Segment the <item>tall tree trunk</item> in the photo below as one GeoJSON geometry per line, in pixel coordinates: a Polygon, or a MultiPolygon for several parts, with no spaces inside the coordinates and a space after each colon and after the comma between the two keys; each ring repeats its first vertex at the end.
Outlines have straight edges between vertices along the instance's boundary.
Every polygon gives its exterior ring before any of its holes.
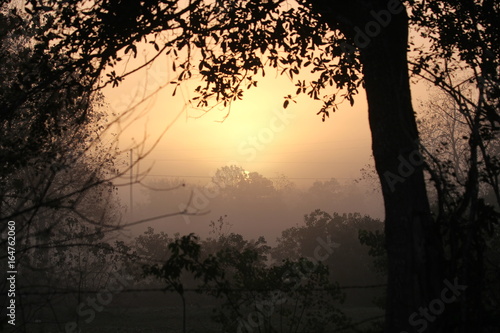
{"type": "Polygon", "coordinates": [[[429,319],[421,320],[426,317],[419,314],[420,308],[426,308],[433,299],[440,299],[442,290],[446,287],[440,267],[442,255],[437,229],[433,224],[423,176],[422,159],[419,151],[417,127],[411,102],[407,60],[408,18],[404,7],[397,1],[365,1],[357,0],[346,3],[339,1],[326,2],[322,1],[312,1],[313,9],[318,10],[332,28],[340,28],[346,36],[351,37],[360,50],[369,110],[369,120],[372,136],[372,146],[376,169],[381,182],[385,208],[385,229],[388,258],[388,283],[386,317],[386,332],[421,332],[425,328],[427,332],[439,332],[442,328],[442,317],[430,314],[429,319]],[[382,10],[386,16],[380,21],[375,18],[382,10]]]}
{"type": "Polygon", "coordinates": [[[370,42],[361,52],[361,58],[369,109],[369,119],[372,136],[372,147],[377,172],[381,181],[385,207],[385,229],[388,258],[388,287],[386,320],[387,332],[416,331],[428,325],[437,328],[440,321],[437,317],[433,326],[430,318],[426,324],[421,321],[422,315],[410,319],[411,315],[418,312],[420,307],[428,307],[430,302],[441,297],[440,290],[444,288],[440,267],[441,261],[441,254],[438,234],[432,220],[425,185],[422,166],[423,162],[418,148],[418,134],[411,100],[407,61],[407,37],[408,27],[406,13],[393,16],[391,24],[370,42]]]}

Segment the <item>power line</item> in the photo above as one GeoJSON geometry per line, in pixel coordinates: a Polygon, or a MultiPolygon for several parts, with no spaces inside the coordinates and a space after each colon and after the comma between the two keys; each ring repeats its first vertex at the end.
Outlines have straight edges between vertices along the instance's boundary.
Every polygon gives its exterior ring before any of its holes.
{"type": "MultiPolygon", "coordinates": [[[[339,140],[327,141],[315,142],[295,143],[287,144],[271,145],[275,148],[284,147],[294,146],[293,147],[309,145],[320,145],[336,143],[341,143],[361,141],[366,141],[363,139],[354,139],[350,140],[339,140]]],[[[193,148],[182,148],[160,149],[155,149],[154,152],[166,152],[179,151],[202,150],[227,150],[236,148],[236,146],[230,147],[223,147],[218,146],[218,147],[193,148]]]]}
{"type": "MultiPolygon", "coordinates": [[[[156,174],[148,174],[146,175],[141,176],[144,177],[160,177],[181,178],[194,178],[211,179],[212,177],[213,176],[209,176],[187,175],[178,175],[156,174]]],[[[286,177],[286,179],[295,180],[329,180],[333,178],[334,179],[358,179],[355,177],[286,177]]],[[[275,179],[281,179],[281,177],[265,177],[270,180],[275,179]]]]}
{"type": "MultiPolygon", "coordinates": [[[[317,288],[309,288],[305,287],[297,288],[234,288],[225,288],[224,291],[235,292],[249,291],[262,292],[270,292],[279,290],[282,291],[300,291],[323,292],[328,290],[347,289],[374,289],[387,287],[387,284],[375,284],[373,285],[357,285],[333,287],[317,288]]],[[[52,290],[48,291],[28,291],[20,290],[20,293],[24,296],[51,295],[82,294],[98,294],[103,292],[103,290],[52,290]]],[[[152,292],[176,292],[165,287],[159,288],[129,288],[121,290],[120,293],[152,292]]],[[[221,288],[211,287],[202,287],[198,288],[184,288],[183,291],[188,292],[211,291],[219,291],[221,288]]]]}
{"type": "MultiPolygon", "coordinates": [[[[186,159],[175,159],[153,158],[144,158],[143,161],[166,162],[209,162],[218,163],[226,161],[230,158],[228,157],[220,157],[215,159],[196,158],[186,159]]],[[[301,164],[310,163],[310,161],[260,161],[254,163],[265,163],[269,164],[273,163],[286,164],[301,164]]],[[[305,151],[285,152],[281,152],[277,154],[269,154],[273,156],[289,154],[303,154],[315,152],[319,152],[317,151],[305,151]]],[[[357,148],[362,148],[361,146],[357,148]]],[[[348,148],[351,150],[353,148],[348,148]]]]}
{"type": "Polygon", "coordinates": [[[134,150],[130,149],[130,214],[133,219],[133,151],[134,150]]]}

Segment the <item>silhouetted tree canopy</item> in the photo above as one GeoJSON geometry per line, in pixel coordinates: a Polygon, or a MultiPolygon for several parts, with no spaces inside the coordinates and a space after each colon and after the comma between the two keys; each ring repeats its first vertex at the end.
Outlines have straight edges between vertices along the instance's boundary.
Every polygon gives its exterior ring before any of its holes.
{"type": "Polygon", "coordinates": [[[367,285],[374,281],[375,276],[369,273],[373,267],[369,264],[372,260],[368,255],[368,248],[361,245],[358,236],[359,230],[373,231],[381,231],[383,226],[382,222],[357,213],[343,214],[334,213],[331,215],[323,211],[317,210],[304,216],[304,225],[286,229],[282,233],[282,237],[278,239],[278,244],[272,251],[273,259],[280,261],[286,259],[297,259],[301,257],[313,257],[318,254],[326,259],[321,261],[330,267],[331,276],[342,285],[367,285]],[[317,250],[318,245],[331,242],[339,246],[333,249],[323,248],[317,250]]]}

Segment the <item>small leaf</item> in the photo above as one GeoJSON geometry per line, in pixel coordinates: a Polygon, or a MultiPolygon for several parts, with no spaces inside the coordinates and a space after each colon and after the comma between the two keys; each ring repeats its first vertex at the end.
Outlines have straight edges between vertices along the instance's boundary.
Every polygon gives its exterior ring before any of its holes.
{"type": "Polygon", "coordinates": [[[126,54],[131,50],[134,54],[134,59],[137,55],[137,47],[133,44],[132,44],[128,46],[127,47],[124,52],[126,54]]]}

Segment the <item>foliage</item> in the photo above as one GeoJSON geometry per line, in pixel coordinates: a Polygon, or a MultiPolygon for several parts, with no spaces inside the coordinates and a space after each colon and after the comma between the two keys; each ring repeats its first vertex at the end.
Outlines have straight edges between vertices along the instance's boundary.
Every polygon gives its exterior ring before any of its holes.
{"type": "MultiPolygon", "coordinates": [[[[173,63],[172,68],[179,71],[178,79],[172,82],[176,85],[199,74],[207,84],[196,87],[198,106],[208,106],[211,100],[226,105],[242,97],[243,90],[257,84],[253,77],[259,73],[265,75],[264,67],[269,66],[293,79],[303,68],[317,74],[317,79],[307,83],[303,80],[297,81],[297,94],[306,93],[312,98],[325,100],[324,107],[319,111],[325,116],[336,109],[336,94],[321,95],[326,87],[346,88],[346,94],[342,96],[353,104],[353,97],[361,81],[359,73],[360,65],[351,55],[342,52],[342,44],[348,39],[333,29],[329,30],[308,7],[307,2],[297,6],[281,6],[282,1],[233,1],[229,4],[217,1],[194,1],[184,6],[178,1],[153,1],[140,4],[121,1],[97,1],[86,7],[82,1],[60,2],[51,3],[45,0],[30,0],[27,9],[31,14],[41,12],[51,19],[41,22],[34,21],[34,25],[44,33],[36,38],[51,45],[51,52],[62,52],[72,55],[73,59],[66,69],[77,68],[86,73],[95,81],[107,66],[113,66],[124,58],[137,56],[137,43],[141,41],[151,44],[157,53],[150,61],[165,53],[171,56],[173,63]],[[193,58],[193,46],[197,48],[201,57],[198,61],[193,58]]],[[[117,85],[136,68],[122,75],[111,71],[105,84],[117,85]]],[[[293,96],[289,95],[285,100],[285,107],[293,96]]]]}
{"type": "Polygon", "coordinates": [[[307,211],[320,208],[320,209],[342,213],[346,213],[360,210],[360,207],[365,205],[365,200],[368,199],[361,190],[362,189],[353,183],[347,182],[342,183],[332,177],[331,179],[322,181],[316,181],[306,190],[308,191],[300,196],[302,200],[311,202],[310,206],[307,211]]]}
{"type": "Polygon", "coordinates": [[[95,112],[91,104],[95,104],[97,96],[84,88],[86,78],[79,70],[59,72],[58,68],[71,59],[66,54],[48,54],[46,46],[36,40],[38,30],[28,23],[31,18],[34,22],[43,20],[42,13],[28,17],[14,9],[9,10],[5,4],[0,11],[0,60],[0,69],[4,74],[0,80],[0,104],[1,113],[0,122],[4,134],[0,148],[0,153],[4,162],[0,173],[4,177],[15,170],[28,165],[43,168],[52,163],[60,155],[65,155],[67,160],[60,167],[70,165],[78,156],[70,156],[75,154],[75,145],[79,145],[79,138],[84,140],[92,134],[81,129],[97,118],[102,118],[102,114],[95,112]],[[77,140],[68,140],[73,135],[77,140]],[[66,146],[60,143],[66,141],[66,146]]]}
{"type": "Polygon", "coordinates": [[[63,221],[64,225],[52,231],[47,242],[34,247],[23,254],[23,258],[19,266],[23,268],[23,289],[26,294],[37,292],[48,293],[44,298],[49,305],[58,307],[64,304],[64,298],[57,294],[67,295],[74,300],[68,304],[78,303],[88,291],[100,290],[105,287],[110,275],[118,269],[118,258],[105,235],[100,228],[85,225],[75,218],[69,217],[63,221]]]}
{"type": "MultiPolygon", "coordinates": [[[[365,230],[359,229],[359,240],[361,244],[369,247],[368,253],[373,259],[372,267],[379,275],[386,276],[387,274],[388,260],[384,234],[378,230],[372,231],[365,230]]],[[[383,295],[378,295],[373,298],[373,304],[383,309],[386,309],[386,294],[385,289],[383,295]]],[[[380,330],[379,326],[375,331],[380,330]]],[[[374,326],[378,326],[375,323],[374,326]]]]}
{"type": "MultiPolygon", "coordinates": [[[[35,39],[39,31],[32,26],[25,13],[20,13],[3,2],[0,11],[0,69],[4,75],[0,79],[0,124],[3,134],[0,140],[0,220],[14,221],[16,228],[16,269],[24,273],[18,277],[16,288],[26,296],[18,309],[18,328],[40,316],[56,322],[60,319],[59,308],[71,309],[87,291],[102,287],[115,269],[110,239],[111,233],[119,227],[121,217],[117,208],[116,189],[110,181],[116,174],[117,161],[115,147],[105,145],[100,141],[107,124],[102,94],[85,89],[87,77],[77,70],[70,72],[59,72],[59,68],[71,59],[67,55],[48,53],[46,46],[35,39]]],[[[33,21],[44,21],[44,15],[33,14],[33,21]]],[[[7,252],[1,251],[0,260],[6,264],[7,252]]],[[[7,223],[1,223],[0,230],[3,234],[7,229],[7,223]]],[[[7,250],[6,238],[2,238],[0,246],[7,250]]],[[[8,285],[3,280],[0,288],[4,293],[8,285]]]]}
{"type": "MultiPolygon", "coordinates": [[[[167,258],[169,252],[168,248],[168,244],[172,243],[175,240],[167,235],[165,232],[155,233],[153,227],[148,227],[144,234],[136,237],[134,243],[133,248],[138,257],[142,258],[143,262],[154,263],[160,263],[164,262],[167,258]]],[[[178,234],[174,236],[178,239],[178,234]]]]}
{"type": "Polygon", "coordinates": [[[152,275],[163,280],[167,284],[167,288],[171,288],[181,295],[184,295],[184,287],[181,278],[183,272],[192,273],[195,279],[202,278],[205,283],[215,278],[218,271],[218,267],[213,257],[209,257],[203,260],[200,257],[200,251],[201,247],[198,242],[198,238],[192,234],[175,239],[173,242],[168,243],[168,247],[170,254],[168,258],[163,264],[143,265],[145,275],[152,275]]]}
{"type": "Polygon", "coordinates": [[[283,231],[276,247],[271,252],[274,259],[280,261],[288,258],[296,260],[302,257],[314,257],[318,255],[326,257],[322,262],[330,267],[334,279],[342,284],[367,284],[377,280],[377,277],[370,273],[371,259],[368,255],[367,251],[358,241],[358,229],[365,229],[371,231],[380,231],[383,223],[367,216],[362,216],[358,213],[341,215],[337,213],[329,214],[323,211],[317,210],[304,217],[304,225],[290,228],[283,231]],[[325,249],[320,245],[329,242],[338,244],[338,249],[325,249]]]}
{"type": "MultiPolygon", "coordinates": [[[[270,248],[262,237],[257,241],[246,241],[241,235],[231,234],[219,234],[217,238],[210,238],[201,242],[192,234],[178,238],[158,247],[168,248],[168,259],[162,263],[144,265],[144,276],[153,276],[161,280],[165,289],[177,292],[182,299],[185,319],[186,315],[186,290],[194,290],[216,297],[222,301],[221,305],[214,309],[214,320],[222,325],[225,330],[248,330],[249,319],[256,314],[259,319],[259,329],[268,332],[275,332],[280,329],[287,329],[304,333],[312,328],[319,333],[330,327],[343,327],[348,322],[345,316],[338,308],[338,304],[344,300],[338,284],[330,282],[328,267],[305,259],[293,260],[285,260],[282,264],[269,266],[267,260],[270,248]]],[[[149,234],[148,238],[157,238],[161,235],[149,234]]]]}
{"type": "Polygon", "coordinates": [[[295,192],[297,189],[295,183],[292,182],[285,174],[281,173],[277,173],[276,175],[277,176],[272,178],[273,186],[279,194],[289,194],[295,192]]]}
{"type": "MultiPolygon", "coordinates": [[[[87,222],[109,228],[116,227],[111,223],[107,225],[105,219],[109,217],[100,209],[95,209],[86,214],[81,213],[91,205],[92,200],[103,202],[112,200],[115,189],[109,180],[116,174],[116,160],[115,147],[102,145],[101,140],[107,121],[105,116],[103,98],[99,93],[84,92],[85,76],[80,76],[78,72],[54,75],[58,67],[68,60],[67,55],[51,54],[36,39],[38,31],[28,24],[26,17],[5,5],[0,12],[2,23],[0,51],[1,65],[7,75],[2,76],[2,115],[0,119],[4,134],[0,143],[0,153],[3,157],[0,174],[1,204],[1,219],[17,219],[20,224],[29,224],[33,218],[48,214],[47,218],[58,209],[65,210],[87,222]]],[[[45,226],[50,229],[57,224],[57,218],[52,218],[54,224],[45,226]]],[[[43,20],[42,16],[36,16],[35,21],[43,20]]]]}
{"type": "MultiPolygon", "coordinates": [[[[498,135],[500,127],[500,65],[498,35],[499,29],[500,7],[497,2],[468,0],[459,2],[450,1],[432,2],[415,1],[412,7],[412,21],[422,36],[429,41],[430,47],[417,49],[417,58],[412,62],[414,75],[434,85],[438,90],[439,97],[434,104],[440,108],[441,119],[437,119],[432,125],[441,128],[438,132],[430,131],[423,141],[428,170],[437,197],[436,220],[442,238],[446,274],[451,277],[457,276],[469,286],[466,297],[460,301],[467,310],[468,322],[463,326],[478,331],[499,324],[490,318],[498,317],[498,312],[489,305],[497,296],[498,284],[485,282],[484,276],[497,273],[499,269],[484,263],[496,257],[496,250],[490,247],[498,233],[500,215],[500,193],[499,184],[500,168],[498,135]]],[[[430,126],[423,120],[421,128],[425,130],[430,126]]]]}
{"type": "Polygon", "coordinates": [[[149,226],[144,233],[135,237],[131,243],[121,240],[117,240],[114,245],[114,249],[119,256],[119,261],[121,264],[121,269],[127,272],[128,275],[134,277],[136,287],[154,287],[163,286],[163,282],[159,282],[155,277],[145,278],[143,272],[144,265],[158,265],[163,263],[168,259],[170,252],[168,245],[180,236],[177,234],[171,237],[165,232],[155,233],[155,229],[149,226]]]}
{"type": "Polygon", "coordinates": [[[239,199],[240,200],[245,200],[256,199],[265,200],[277,197],[277,192],[274,187],[273,182],[256,172],[250,172],[239,166],[232,165],[228,166],[224,166],[216,170],[215,174],[212,179],[212,182],[220,188],[221,194],[224,198],[231,200],[239,199]]]}
{"type": "Polygon", "coordinates": [[[343,300],[338,284],[331,283],[329,278],[328,269],[325,265],[304,259],[300,259],[295,261],[287,260],[280,264],[270,266],[266,264],[267,260],[266,255],[270,249],[262,239],[254,244],[246,242],[241,242],[241,237],[231,234],[229,238],[237,237],[240,241],[235,244],[221,238],[225,246],[216,253],[217,261],[226,274],[208,291],[213,295],[224,300],[223,305],[215,312],[214,319],[223,325],[224,329],[231,331],[237,330],[250,331],[257,329],[264,332],[275,332],[279,330],[287,329],[291,331],[302,332],[312,329],[318,332],[322,332],[328,327],[340,327],[346,324],[347,320],[338,308],[338,303],[343,300]],[[257,320],[258,328],[254,325],[257,320]]]}
{"type": "Polygon", "coordinates": [[[242,235],[231,232],[229,232],[230,224],[223,219],[226,217],[221,217],[217,220],[217,224],[213,221],[210,223],[212,230],[209,234],[213,235],[202,241],[203,251],[203,256],[212,255],[219,255],[223,252],[229,249],[236,252],[242,252],[249,251],[257,255],[256,262],[263,264],[266,262],[270,249],[264,237],[260,236],[257,240],[246,240],[242,235]]]}
{"type": "Polygon", "coordinates": [[[211,256],[203,260],[200,257],[200,246],[198,243],[198,239],[193,233],[186,236],[183,236],[168,244],[170,254],[167,260],[163,264],[143,265],[143,271],[145,276],[153,276],[159,279],[166,285],[164,290],[172,290],[179,294],[182,300],[183,312],[183,332],[187,332],[186,313],[186,302],[184,290],[184,286],[186,282],[186,273],[191,275],[194,280],[202,278],[205,284],[223,274],[220,270],[217,261],[211,256]]]}
{"type": "Polygon", "coordinates": [[[227,281],[217,295],[226,301],[213,318],[222,324],[226,330],[273,332],[284,330],[299,332],[307,332],[312,329],[316,332],[324,332],[327,328],[342,327],[348,322],[345,316],[338,308],[343,299],[338,285],[330,282],[328,275],[328,268],[320,263],[314,263],[305,259],[294,261],[286,261],[281,264],[270,267],[252,267],[248,265],[255,258],[248,253],[241,254],[235,253],[229,264],[238,272],[231,281],[227,281]]]}
{"type": "Polygon", "coordinates": [[[374,267],[377,272],[381,274],[387,274],[387,256],[385,244],[385,238],[383,232],[382,234],[379,230],[371,231],[359,229],[359,240],[361,244],[365,245],[370,247],[368,254],[372,257],[374,257],[374,267]]]}

